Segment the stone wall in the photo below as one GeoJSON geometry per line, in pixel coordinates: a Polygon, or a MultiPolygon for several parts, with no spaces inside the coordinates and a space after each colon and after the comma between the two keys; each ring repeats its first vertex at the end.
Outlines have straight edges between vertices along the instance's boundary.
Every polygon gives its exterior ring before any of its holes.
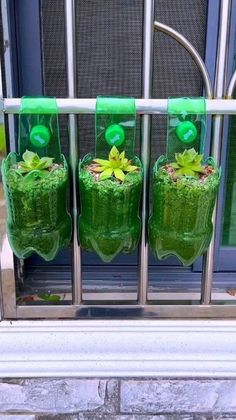
{"type": "Polygon", "coordinates": [[[229,380],[225,379],[219,380],[198,380],[188,379],[184,380],[152,379],[70,379],[6,379],[0,381],[0,420],[47,420],[51,419],[70,420],[164,420],[187,420],[236,419],[236,380],[229,380]]]}

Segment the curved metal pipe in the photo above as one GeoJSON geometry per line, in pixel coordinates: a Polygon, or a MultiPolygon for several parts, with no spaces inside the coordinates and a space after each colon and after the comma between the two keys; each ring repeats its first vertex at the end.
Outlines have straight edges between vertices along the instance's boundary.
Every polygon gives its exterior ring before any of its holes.
{"type": "Polygon", "coordinates": [[[233,98],[234,89],[236,88],[236,70],[235,70],[231,79],[227,90],[227,95],[225,96],[229,99],[233,98]]]}
{"type": "Polygon", "coordinates": [[[204,62],[201,57],[197,51],[187,39],[177,31],[167,25],[163,24],[159,22],[155,21],[154,24],[154,29],[168,35],[174,39],[187,50],[197,66],[199,70],[203,80],[207,98],[212,98],[213,94],[213,91],[208,71],[207,70],[204,62]]]}

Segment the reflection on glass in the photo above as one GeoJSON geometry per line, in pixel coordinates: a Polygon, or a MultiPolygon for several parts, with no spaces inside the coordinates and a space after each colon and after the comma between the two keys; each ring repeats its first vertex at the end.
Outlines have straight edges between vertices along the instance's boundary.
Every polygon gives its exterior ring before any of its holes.
{"type": "Polygon", "coordinates": [[[228,144],[229,144],[228,153],[227,169],[226,178],[226,188],[225,203],[223,224],[222,237],[222,245],[227,246],[236,246],[236,149],[235,145],[236,125],[236,116],[232,116],[230,120],[228,144]]]}

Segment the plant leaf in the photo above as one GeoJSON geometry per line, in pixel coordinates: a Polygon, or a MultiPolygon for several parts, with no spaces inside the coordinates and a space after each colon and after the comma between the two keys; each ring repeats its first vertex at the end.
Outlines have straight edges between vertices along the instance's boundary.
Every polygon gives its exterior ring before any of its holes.
{"type": "Polygon", "coordinates": [[[53,163],[53,158],[47,157],[40,158],[37,153],[34,153],[30,151],[26,150],[23,155],[24,160],[19,162],[18,167],[19,165],[19,170],[23,173],[31,172],[33,170],[43,170],[49,168],[53,163]]]}
{"type": "Polygon", "coordinates": [[[103,180],[108,178],[112,175],[113,171],[113,170],[112,168],[108,168],[106,169],[102,172],[100,176],[100,180],[103,180]]]}
{"type": "Polygon", "coordinates": [[[48,157],[44,157],[40,159],[39,160],[39,161],[36,168],[34,168],[39,170],[41,169],[45,169],[51,167],[53,163],[53,158],[48,157]]]}
{"type": "Polygon", "coordinates": [[[101,159],[94,159],[93,162],[96,163],[100,164],[102,166],[109,166],[110,164],[109,160],[101,159]]]}
{"type": "Polygon", "coordinates": [[[59,302],[61,300],[61,296],[59,295],[53,295],[45,293],[38,293],[37,297],[38,296],[41,299],[45,301],[54,302],[59,302]]]}
{"type": "Polygon", "coordinates": [[[191,165],[191,170],[195,171],[196,172],[204,173],[204,168],[200,165],[193,165],[195,164],[191,165]]]}
{"type": "Polygon", "coordinates": [[[107,168],[103,166],[99,166],[101,167],[97,167],[93,168],[93,171],[98,172],[102,172],[106,170],[107,168]]]}
{"type": "Polygon", "coordinates": [[[138,170],[137,166],[131,164],[131,160],[128,160],[125,156],[125,150],[120,153],[116,146],[113,146],[109,153],[109,160],[106,160],[97,158],[92,161],[100,166],[93,169],[96,172],[102,172],[98,180],[104,180],[108,178],[114,173],[115,178],[119,179],[120,181],[124,181],[126,172],[132,172],[138,170]]]}
{"type": "Polygon", "coordinates": [[[199,155],[195,157],[194,162],[196,164],[201,164],[201,163],[203,159],[203,155],[199,155]]]}
{"type": "Polygon", "coordinates": [[[179,169],[180,167],[181,166],[177,163],[174,162],[170,164],[171,167],[175,169],[179,169]]]}
{"type": "Polygon", "coordinates": [[[48,301],[55,302],[59,302],[61,300],[61,296],[57,295],[49,295],[48,300],[48,301]]]}
{"type": "Polygon", "coordinates": [[[130,160],[129,162],[127,158],[124,158],[122,162],[122,164],[123,168],[124,168],[130,164],[130,160]]]}
{"type": "Polygon", "coordinates": [[[122,162],[125,158],[125,151],[124,151],[120,153],[120,160],[122,160],[122,162]]]}
{"type": "Polygon", "coordinates": [[[28,150],[26,150],[22,156],[22,157],[25,163],[26,162],[27,164],[31,164],[33,160],[37,154],[35,154],[35,153],[28,150]]]}
{"type": "Polygon", "coordinates": [[[175,156],[176,162],[171,163],[170,166],[175,169],[177,169],[176,173],[180,175],[193,176],[198,178],[199,174],[204,172],[204,167],[201,163],[203,159],[203,155],[198,154],[193,147],[190,149],[185,149],[183,153],[176,153],[175,156]]]}
{"type": "Polygon", "coordinates": [[[20,164],[19,162],[19,167],[18,171],[23,174],[28,172],[32,169],[30,168],[26,165],[20,165],[20,164]]]}
{"type": "Polygon", "coordinates": [[[103,181],[108,179],[112,176],[108,175],[105,175],[105,176],[101,174],[99,178],[99,181],[103,181]]]}
{"type": "Polygon", "coordinates": [[[117,168],[114,170],[114,174],[116,178],[122,181],[124,181],[125,175],[123,171],[121,169],[117,168]]]}
{"type": "Polygon", "coordinates": [[[175,156],[175,158],[178,164],[182,166],[184,166],[185,163],[184,156],[179,153],[176,153],[175,156]]]}
{"type": "Polygon", "coordinates": [[[119,152],[117,148],[115,147],[117,146],[113,146],[109,154],[109,160],[113,160],[114,158],[117,159],[119,158],[119,152]]]}
{"type": "Polygon", "coordinates": [[[130,172],[135,171],[139,168],[137,166],[131,165],[127,165],[129,166],[125,167],[125,171],[130,172]]]}

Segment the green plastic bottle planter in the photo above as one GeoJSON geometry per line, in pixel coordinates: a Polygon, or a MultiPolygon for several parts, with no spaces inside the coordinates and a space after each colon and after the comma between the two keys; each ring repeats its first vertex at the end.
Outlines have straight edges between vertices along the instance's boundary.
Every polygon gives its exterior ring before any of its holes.
{"type": "Polygon", "coordinates": [[[103,131],[102,136],[96,137],[97,152],[96,157],[100,163],[101,170],[94,175],[91,171],[91,164],[100,166],[94,161],[95,156],[91,154],[84,157],[79,166],[79,176],[80,194],[81,214],[79,218],[79,236],[81,247],[88,251],[95,251],[103,261],[109,262],[120,253],[132,253],[138,245],[141,229],[141,224],[139,213],[143,174],[140,160],[131,154],[134,147],[135,113],[134,100],[129,98],[98,98],[97,110],[100,106],[99,101],[106,102],[106,115],[100,114],[96,116],[96,122],[102,118],[103,124],[103,131]],[[123,176],[119,168],[112,168],[105,164],[104,158],[108,159],[108,153],[111,161],[119,156],[119,150],[123,158],[124,168],[126,164],[127,171],[123,170],[123,176]],[[117,113],[113,114],[118,108],[121,116],[121,122],[129,121],[127,134],[126,125],[120,126],[123,130],[119,129],[119,119],[117,113]],[[112,147],[110,141],[112,137],[117,139],[118,143],[112,147]],[[123,152],[127,153],[132,162],[129,162],[123,152]],[[110,99],[111,99],[110,115],[108,112],[110,99]],[[101,151],[103,143],[105,151],[101,151]],[[123,145],[119,144],[123,138],[123,145]],[[134,130],[131,134],[131,125],[134,130]],[[115,123],[118,127],[112,127],[115,123]]]}
{"type": "MultiPolygon", "coordinates": [[[[151,248],[155,256],[159,259],[164,259],[170,256],[175,256],[186,266],[190,265],[207,250],[212,236],[212,216],[220,180],[220,172],[212,158],[208,158],[203,163],[203,156],[196,153],[203,148],[200,142],[196,146],[196,151],[191,144],[185,143],[183,153],[176,153],[173,159],[173,155],[174,145],[172,148],[171,138],[168,138],[169,143],[167,147],[167,157],[161,156],[154,165],[153,176],[153,193],[152,212],[149,222],[149,240],[151,248]]],[[[199,132],[199,127],[195,125],[197,132],[197,138],[203,138],[199,132]]],[[[172,136],[172,141],[175,141],[172,136]]]]}
{"type": "Polygon", "coordinates": [[[3,160],[2,167],[3,182],[7,205],[7,231],[10,244],[17,258],[25,258],[35,253],[48,261],[52,260],[60,249],[68,245],[71,237],[71,218],[67,210],[68,174],[68,168],[66,160],[60,150],[57,109],[55,98],[22,98],[19,122],[19,154],[12,152],[3,160]]]}
{"type": "Polygon", "coordinates": [[[151,248],[155,256],[159,259],[164,259],[170,256],[175,256],[186,266],[190,265],[207,250],[212,236],[212,215],[217,194],[220,176],[213,159],[209,158],[206,162],[215,169],[215,173],[208,177],[207,181],[203,183],[192,177],[184,177],[178,181],[174,181],[162,168],[166,165],[167,159],[162,155],[157,161],[154,167],[153,176],[153,203],[152,214],[149,221],[149,240],[151,248]]]}

